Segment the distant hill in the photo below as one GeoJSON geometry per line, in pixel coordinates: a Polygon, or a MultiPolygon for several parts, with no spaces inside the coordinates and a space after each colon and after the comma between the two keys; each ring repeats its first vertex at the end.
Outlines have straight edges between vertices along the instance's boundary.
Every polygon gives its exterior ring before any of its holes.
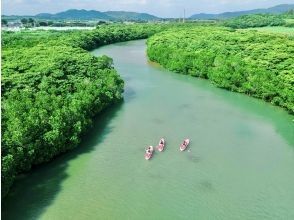
{"type": "Polygon", "coordinates": [[[74,20],[90,20],[94,19],[107,20],[155,20],[159,19],[158,17],[145,13],[130,12],[122,11],[111,11],[103,12],[92,10],[83,10],[71,9],[66,11],[54,14],[46,13],[37,14],[35,17],[43,19],[53,19],[74,20]]]}
{"type": "Polygon", "coordinates": [[[111,17],[116,20],[145,20],[143,21],[152,20],[156,20],[161,19],[153,15],[145,13],[130,12],[124,11],[108,11],[103,13],[107,15],[110,17],[111,17]]]}
{"type": "Polygon", "coordinates": [[[105,13],[93,10],[83,10],[85,9],[79,10],[75,9],[72,9],[54,14],[45,13],[37,14],[36,16],[37,18],[48,19],[60,19],[79,20],[89,20],[94,19],[109,20],[112,18],[105,14],[105,13]]]}
{"type": "Polygon", "coordinates": [[[292,9],[294,9],[294,4],[282,4],[270,8],[264,9],[257,9],[244,11],[230,12],[226,12],[218,14],[207,14],[205,13],[195,14],[188,18],[190,19],[224,19],[236,17],[243,15],[254,14],[262,14],[266,13],[277,14],[283,13],[292,9]]]}
{"type": "MultiPolygon", "coordinates": [[[[163,19],[147,13],[143,13],[123,11],[110,11],[102,12],[94,10],[85,10],[71,9],[66,11],[65,11],[54,14],[46,13],[41,13],[34,16],[5,16],[8,20],[25,17],[30,17],[40,19],[44,19],[49,20],[53,19],[68,20],[104,20],[135,21],[151,21],[163,19]]],[[[202,13],[193,15],[188,19],[225,19],[237,17],[242,15],[255,14],[263,14],[265,13],[278,14],[294,9],[294,4],[282,4],[270,8],[264,9],[257,9],[244,11],[230,12],[226,12],[218,14],[212,14],[202,13]]]]}

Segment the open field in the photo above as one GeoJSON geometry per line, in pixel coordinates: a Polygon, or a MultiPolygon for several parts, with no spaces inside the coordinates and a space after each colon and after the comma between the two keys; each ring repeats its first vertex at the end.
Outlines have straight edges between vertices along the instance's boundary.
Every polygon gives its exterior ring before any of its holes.
{"type": "Polygon", "coordinates": [[[290,27],[287,27],[277,26],[275,27],[265,27],[253,28],[249,28],[252,30],[256,30],[264,32],[275,33],[277,33],[286,34],[290,36],[294,36],[294,28],[290,27]]]}

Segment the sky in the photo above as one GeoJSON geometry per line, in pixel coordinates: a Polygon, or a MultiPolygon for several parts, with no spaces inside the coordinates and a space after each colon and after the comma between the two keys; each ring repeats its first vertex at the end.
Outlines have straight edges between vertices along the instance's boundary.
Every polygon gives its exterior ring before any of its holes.
{"type": "Polygon", "coordinates": [[[7,15],[34,15],[40,13],[55,13],[71,9],[80,9],[104,11],[113,10],[118,10],[142,12],[149,13],[161,17],[181,17],[185,7],[186,15],[189,16],[196,13],[217,13],[231,11],[236,11],[271,7],[280,4],[294,4],[294,0],[2,0],[2,14],[7,15]]]}

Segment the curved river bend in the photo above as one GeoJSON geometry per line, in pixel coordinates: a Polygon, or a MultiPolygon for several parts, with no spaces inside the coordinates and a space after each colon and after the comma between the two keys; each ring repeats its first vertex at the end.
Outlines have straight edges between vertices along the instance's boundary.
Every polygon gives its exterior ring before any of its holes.
{"type": "Polygon", "coordinates": [[[216,88],[207,81],[169,72],[154,64],[148,62],[145,53],[145,40],[140,40],[106,46],[92,52],[96,55],[106,54],[113,58],[115,66],[126,82],[125,93],[125,101],[106,113],[95,121],[94,127],[86,137],[80,147],[47,164],[34,169],[31,173],[19,177],[7,198],[2,203],[2,219],[162,219],[252,219],[261,220],[294,219],[294,128],[293,117],[282,110],[256,99],[216,88]],[[144,160],[144,148],[148,145],[156,145],[161,135],[167,139],[167,146],[163,153],[156,152],[151,161],[144,160]],[[189,151],[179,152],[179,144],[186,136],[192,140],[189,151]]]}

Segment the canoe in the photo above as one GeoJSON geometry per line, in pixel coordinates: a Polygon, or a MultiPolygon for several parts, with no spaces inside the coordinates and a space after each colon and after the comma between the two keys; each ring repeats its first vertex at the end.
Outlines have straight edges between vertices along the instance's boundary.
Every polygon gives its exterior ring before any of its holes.
{"type": "Polygon", "coordinates": [[[157,147],[158,151],[162,152],[163,151],[165,146],[165,142],[164,138],[161,138],[157,147]]]}
{"type": "Polygon", "coordinates": [[[148,148],[145,152],[145,159],[148,160],[152,157],[153,153],[154,150],[152,146],[147,147],[151,150],[148,152],[148,148]]]}
{"type": "Polygon", "coordinates": [[[183,151],[187,148],[190,142],[190,140],[189,139],[185,139],[181,145],[180,146],[180,150],[183,151]],[[185,141],[186,144],[184,144],[185,141]]]}

